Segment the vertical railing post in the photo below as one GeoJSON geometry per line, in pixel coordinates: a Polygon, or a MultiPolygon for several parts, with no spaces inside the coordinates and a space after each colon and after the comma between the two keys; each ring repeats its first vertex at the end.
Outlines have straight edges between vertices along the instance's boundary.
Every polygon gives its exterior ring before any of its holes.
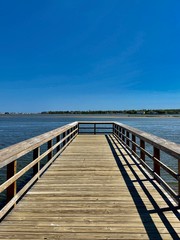
{"type": "MultiPolygon", "coordinates": [[[[7,199],[6,199],[8,203],[16,194],[17,190],[17,183],[15,180],[7,189],[7,199]]],[[[7,165],[7,180],[16,174],[17,168],[17,162],[16,160],[12,162],[7,165]]]]}
{"type": "Polygon", "coordinates": [[[115,136],[116,135],[115,128],[115,123],[112,123],[112,132],[115,136]]]}
{"type": "Polygon", "coordinates": [[[136,152],[136,145],[133,143],[136,143],[136,137],[133,133],[132,136],[132,150],[135,154],[136,152]]]}
{"type": "Polygon", "coordinates": [[[119,139],[120,137],[120,127],[121,126],[117,125],[117,135],[119,139]]]}
{"type": "Polygon", "coordinates": [[[125,130],[123,127],[122,132],[122,141],[125,142],[125,136],[124,138],[125,130]]]}
{"type": "Polygon", "coordinates": [[[113,123],[112,128],[113,128],[112,131],[115,136],[117,136],[117,127],[115,123],[113,123]]]}
{"type": "Polygon", "coordinates": [[[77,127],[77,132],[79,135],[80,131],[80,124],[78,122],[77,127]]]}
{"type": "MultiPolygon", "coordinates": [[[[67,131],[67,135],[69,135],[69,134],[71,131],[71,129],[68,129],[67,131]]],[[[67,137],[67,144],[69,142],[70,138],[70,136],[67,137]]]]}
{"type": "MultiPolygon", "coordinates": [[[[38,147],[34,149],[33,152],[33,160],[37,159],[40,155],[40,147],[38,147]]],[[[33,175],[35,175],[39,172],[40,168],[40,161],[34,165],[33,170],[33,175]]]]}
{"type": "MultiPolygon", "coordinates": [[[[48,143],[48,149],[50,149],[53,145],[53,140],[51,139],[52,140],[48,141],[47,145],[48,143]]],[[[48,162],[53,156],[53,151],[51,151],[48,155],[48,162]]]]}
{"type": "MultiPolygon", "coordinates": [[[[66,137],[66,132],[63,132],[62,136],[62,140],[63,139],[66,137]]],[[[66,140],[63,140],[62,144],[62,146],[63,148],[66,144],[66,140]]]]}
{"type": "MultiPolygon", "coordinates": [[[[153,149],[154,153],[153,154],[154,158],[158,159],[159,161],[160,159],[160,150],[158,148],[154,147],[153,149]]],[[[154,159],[154,172],[158,175],[160,176],[160,166],[154,159]]]]}
{"type": "MultiPolygon", "coordinates": [[[[159,177],[160,175],[160,166],[156,161],[154,158],[154,173],[156,173],[159,177]]],[[[160,160],[160,150],[158,148],[154,147],[153,149],[154,153],[153,152],[153,157],[159,160],[160,160]]],[[[159,183],[158,179],[157,180],[159,183]]],[[[156,179],[156,176],[155,177],[156,179]]]]}
{"type": "Polygon", "coordinates": [[[65,145],[66,145],[68,141],[67,134],[68,136],[68,131],[66,129],[65,134],[66,139],[65,141],[65,145]]]}
{"type": "Polygon", "coordinates": [[[75,133],[72,133],[74,129],[74,128],[73,126],[70,130],[70,134],[71,132],[70,136],[70,140],[73,138],[74,134],[75,133]]]}
{"type": "Polygon", "coordinates": [[[96,133],[96,123],[94,123],[94,136],[96,133]]]}
{"type": "Polygon", "coordinates": [[[80,131],[80,124],[78,122],[77,129],[78,127],[77,132],[79,135],[80,131]]]}
{"type": "Polygon", "coordinates": [[[126,143],[128,147],[129,145],[129,133],[126,129],[126,143]]]}
{"type": "Polygon", "coordinates": [[[70,139],[72,139],[75,134],[76,133],[72,133],[75,129],[75,127],[72,127],[70,131],[71,132],[70,139]]]}
{"type": "Polygon", "coordinates": [[[141,139],[140,140],[140,149],[141,147],[140,152],[140,157],[144,162],[145,160],[145,152],[143,151],[145,148],[145,141],[141,139]]]}
{"type": "Polygon", "coordinates": [[[77,136],[79,131],[78,128],[78,123],[75,127],[74,137],[76,134],[77,136]]]}
{"type": "Polygon", "coordinates": [[[71,134],[73,130],[73,128],[70,128],[69,131],[70,137],[69,135],[68,142],[71,141],[72,137],[72,134],[71,134]]]}
{"type": "Polygon", "coordinates": [[[120,128],[117,124],[116,127],[116,134],[118,138],[119,136],[119,128],[120,128]]]}
{"type": "Polygon", "coordinates": [[[119,140],[121,137],[121,127],[119,125],[117,129],[117,133],[119,140]]]}
{"type": "Polygon", "coordinates": [[[120,126],[119,132],[119,136],[122,141],[122,128],[120,126]]]}
{"type": "Polygon", "coordinates": [[[75,132],[74,131],[74,136],[78,134],[78,123],[74,128],[75,132]]]}
{"type": "MultiPolygon", "coordinates": [[[[60,136],[59,134],[56,138],[56,143],[59,143],[60,141],[60,136]]],[[[60,150],[60,145],[58,145],[56,149],[57,154],[60,150]]]]}
{"type": "Polygon", "coordinates": [[[72,139],[75,134],[76,133],[72,133],[75,129],[75,127],[73,127],[72,126],[71,131],[70,139],[72,139]]]}

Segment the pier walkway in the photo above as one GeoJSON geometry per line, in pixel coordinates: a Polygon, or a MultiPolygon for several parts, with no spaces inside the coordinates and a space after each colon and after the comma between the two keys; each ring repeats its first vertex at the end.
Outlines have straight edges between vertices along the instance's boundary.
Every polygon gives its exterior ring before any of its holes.
{"type": "Polygon", "coordinates": [[[131,240],[138,239],[180,239],[180,210],[178,206],[170,196],[144,168],[140,162],[127,150],[114,134],[97,134],[93,135],[85,134],[81,135],[77,134],[66,148],[55,160],[38,180],[12,210],[6,215],[0,224],[0,239],[21,239],[74,240],[79,239],[83,240],[104,239],[126,239],[131,240]]]}

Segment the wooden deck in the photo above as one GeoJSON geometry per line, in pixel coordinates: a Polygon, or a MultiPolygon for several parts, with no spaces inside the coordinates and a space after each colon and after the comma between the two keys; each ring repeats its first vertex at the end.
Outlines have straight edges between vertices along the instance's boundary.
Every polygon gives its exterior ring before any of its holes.
{"type": "Polygon", "coordinates": [[[134,161],[112,135],[78,135],[73,141],[49,168],[34,186],[29,190],[25,196],[0,224],[0,239],[33,239],[64,240],[69,239],[73,240],[78,239],[84,240],[103,239],[144,239],[180,239],[180,224],[179,220],[180,210],[173,206],[173,202],[170,202],[170,197],[165,197],[163,192],[146,173],[142,171],[142,167],[134,161]]]}

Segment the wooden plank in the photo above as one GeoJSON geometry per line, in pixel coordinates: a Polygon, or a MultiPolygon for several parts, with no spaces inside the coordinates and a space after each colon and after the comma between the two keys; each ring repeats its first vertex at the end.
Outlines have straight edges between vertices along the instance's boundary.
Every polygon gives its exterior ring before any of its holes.
{"type": "Polygon", "coordinates": [[[146,172],[135,162],[132,159],[119,144],[118,148],[113,144],[118,143],[114,138],[115,143],[108,137],[101,135],[79,135],[73,141],[52,164],[49,168],[25,196],[7,216],[0,224],[0,239],[49,239],[74,240],[79,239],[83,240],[108,239],[179,239],[180,235],[180,228],[178,216],[178,210],[175,208],[170,209],[163,194],[153,180],[147,176],[146,172]]]}

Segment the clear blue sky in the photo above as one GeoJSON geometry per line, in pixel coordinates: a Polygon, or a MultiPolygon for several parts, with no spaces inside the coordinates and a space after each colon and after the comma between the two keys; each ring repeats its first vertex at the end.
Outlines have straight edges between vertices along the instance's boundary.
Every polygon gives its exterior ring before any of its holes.
{"type": "Polygon", "coordinates": [[[6,0],[0,2],[0,112],[8,111],[23,112],[35,112],[53,110],[90,110],[139,109],[180,108],[180,0],[174,0],[58,0],[6,0]]]}

